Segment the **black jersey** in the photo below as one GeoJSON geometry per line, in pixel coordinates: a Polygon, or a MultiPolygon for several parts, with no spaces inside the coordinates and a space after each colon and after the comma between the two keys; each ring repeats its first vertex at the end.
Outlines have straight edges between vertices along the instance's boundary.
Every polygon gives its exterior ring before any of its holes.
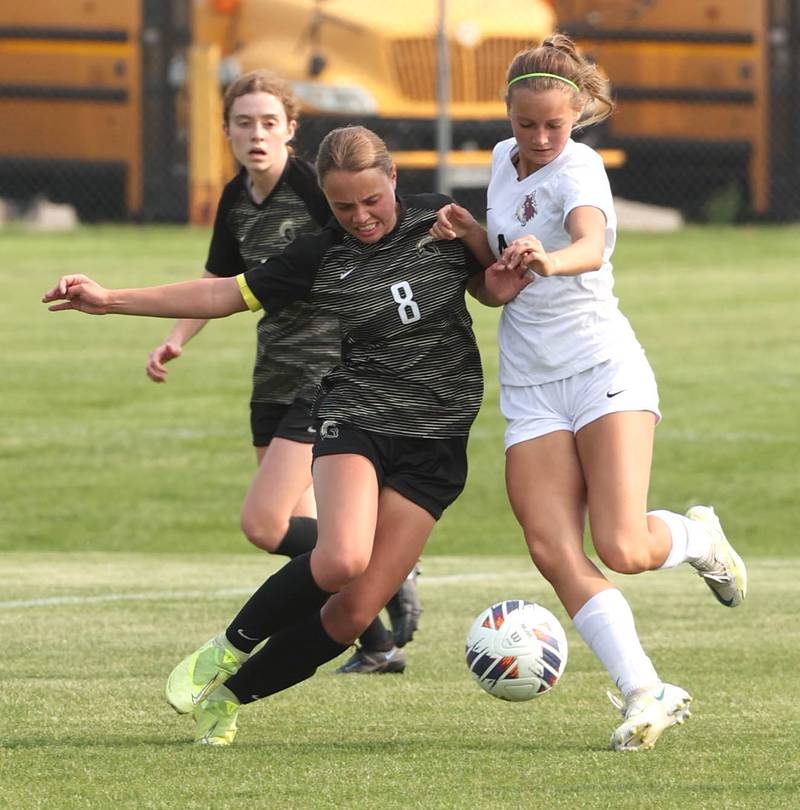
{"type": "MultiPolygon", "coordinates": [[[[332,216],[311,165],[291,156],[279,181],[269,196],[259,204],[254,203],[247,188],[247,174],[243,171],[225,186],[217,211],[206,270],[218,276],[234,276],[265,263],[268,258],[279,253],[299,235],[317,232],[332,216]]],[[[298,397],[313,398],[320,377],[339,361],[341,336],[337,319],[305,302],[298,302],[277,313],[263,315],[258,325],[256,358],[253,376],[252,402],[286,404],[298,397]]]]}
{"type": "Polygon", "coordinates": [[[428,234],[439,208],[451,201],[440,194],[401,197],[397,226],[375,244],[365,244],[342,229],[335,220],[317,236],[300,237],[281,255],[239,277],[239,284],[248,306],[276,311],[301,298],[339,317],[343,330],[342,362],[324,377],[316,414],[322,419],[340,420],[377,433],[432,438],[466,436],[479,408],[483,385],[480,359],[464,297],[468,276],[483,269],[461,241],[433,241],[428,234]]]}

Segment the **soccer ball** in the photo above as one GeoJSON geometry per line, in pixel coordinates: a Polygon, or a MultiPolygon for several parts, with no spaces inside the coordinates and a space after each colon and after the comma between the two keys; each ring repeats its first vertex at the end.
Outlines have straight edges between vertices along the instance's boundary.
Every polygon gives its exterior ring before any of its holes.
{"type": "Polygon", "coordinates": [[[492,696],[509,701],[522,701],[529,700],[551,689],[558,681],[566,666],[568,651],[566,636],[560,623],[550,611],[538,604],[522,600],[505,600],[486,609],[475,620],[466,638],[466,662],[470,672],[480,686],[492,696]]]}

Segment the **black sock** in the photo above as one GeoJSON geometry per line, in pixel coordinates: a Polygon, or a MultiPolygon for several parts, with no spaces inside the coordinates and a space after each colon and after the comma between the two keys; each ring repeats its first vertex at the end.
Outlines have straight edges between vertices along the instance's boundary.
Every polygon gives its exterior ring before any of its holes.
{"type": "Polygon", "coordinates": [[[393,637],[391,633],[383,624],[380,617],[376,617],[366,630],[359,637],[360,646],[366,650],[371,651],[389,652],[395,645],[393,637]]]}
{"type": "Polygon", "coordinates": [[[305,517],[291,517],[289,521],[289,528],[278,546],[272,553],[294,558],[312,550],[316,544],[317,536],[317,522],[315,518],[305,517]]]}
{"type": "Polygon", "coordinates": [[[351,645],[338,643],[328,635],[321,622],[321,615],[319,611],[272,635],[261,650],[247,660],[236,674],[224,683],[243,705],[286,689],[311,677],[319,666],[335,658],[351,645]]]}
{"type": "Polygon", "coordinates": [[[310,614],[318,611],[332,594],[319,587],[312,576],[310,564],[310,551],[290,560],[278,571],[266,580],[245,604],[226,630],[226,637],[236,648],[249,653],[263,640],[285,627],[292,625],[310,614]]]}

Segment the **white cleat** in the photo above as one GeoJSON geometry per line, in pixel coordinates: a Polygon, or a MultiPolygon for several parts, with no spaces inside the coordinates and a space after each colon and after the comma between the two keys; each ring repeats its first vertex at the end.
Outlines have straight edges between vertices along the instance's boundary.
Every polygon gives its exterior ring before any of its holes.
{"type": "Polygon", "coordinates": [[[712,507],[698,505],[690,508],[685,515],[688,519],[702,523],[708,531],[712,539],[711,551],[707,557],[691,563],[697,570],[719,602],[728,608],[740,605],[745,600],[747,589],[747,571],[743,561],[733,548],[723,532],[720,522],[712,507]]]}
{"type": "Polygon", "coordinates": [[[635,751],[652,749],[664,730],[674,725],[682,725],[690,715],[689,706],[693,698],[682,688],[668,684],[662,684],[657,687],[635,690],[623,701],[608,691],[608,695],[613,705],[621,711],[624,722],[614,730],[611,739],[612,748],[617,751],[635,751]]]}

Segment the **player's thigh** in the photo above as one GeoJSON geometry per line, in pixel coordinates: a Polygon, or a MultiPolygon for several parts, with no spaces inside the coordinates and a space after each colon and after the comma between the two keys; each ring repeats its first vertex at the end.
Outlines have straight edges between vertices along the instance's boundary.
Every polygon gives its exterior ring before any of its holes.
{"type": "Polygon", "coordinates": [[[266,448],[257,448],[261,457],[256,473],[252,481],[243,506],[243,514],[262,515],[277,513],[287,518],[294,513],[295,506],[312,484],[312,445],[275,437],[266,448]]]}
{"type": "Polygon", "coordinates": [[[506,452],[506,482],[509,499],[514,513],[524,530],[529,545],[534,541],[563,542],[578,546],[582,544],[585,509],[585,485],[573,435],[570,431],[560,430],[512,445],[506,452]]]}
{"type": "Polygon", "coordinates": [[[587,487],[587,497],[590,523],[595,546],[601,554],[605,547],[639,539],[647,535],[646,513],[656,418],[650,411],[628,411],[608,414],[588,424],[576,434],[577,447],[587,487]]]}
{"type": "Polygon", "coordinates": [[[377,521],[371,558],[365,572],[332,598],[323,609],[323,620],[327,628],[334,632],[334,637],[360,634],[402,584],[416,563],[436,522],[431,513],[389,487],[383,487],[380,493],[377,521]]]}
{"type": "Polygon", "coordinates": [[[324,587],[323,582],[316,574],[327,569],[336,570],[345,578],[363,572],[370,559],[378,514],[379,491],[377,474],[371,460],[354,452],[321,456],[315,459],[313,469],[314,486],[318,515],[318,540],[312,555],[312,570],[317,581],[324,587]]]}

